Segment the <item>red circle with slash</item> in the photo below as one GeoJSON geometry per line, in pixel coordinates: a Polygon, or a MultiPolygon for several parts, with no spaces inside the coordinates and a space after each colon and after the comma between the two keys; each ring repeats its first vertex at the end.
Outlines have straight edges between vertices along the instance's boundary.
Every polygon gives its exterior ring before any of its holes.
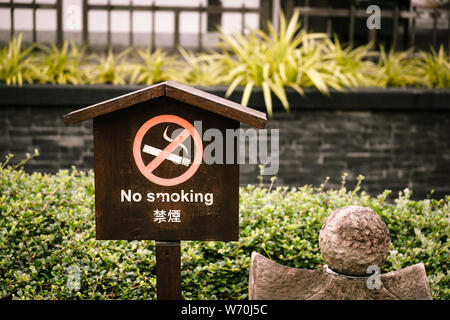
{"type": "Polygon", "coordinates": [[[139,170],[147,179],[156,184],[164,186],[172,186],[180,184],[184,182],[193,176],[199,167],[201,163],[203,155],[203,146],[201,137],[195,128],[187,121],[175,115],[161,115],[150,119],[141,126],[135,137],[133,145],[133,154],[135,162],[139,170]],[[160,123],[174,123],[184,128],[184,130],[157,155],[149,164],[145,165],[142,158],[141,149],[142,141],[144,136],[151,128],[160,123]],[[191,135],[195,146],[195,153],[193,162],[186,172],[177,177],[168,179],[159,177],[153,174],[153,172],[173,151],[178,146],[191,135]]]}

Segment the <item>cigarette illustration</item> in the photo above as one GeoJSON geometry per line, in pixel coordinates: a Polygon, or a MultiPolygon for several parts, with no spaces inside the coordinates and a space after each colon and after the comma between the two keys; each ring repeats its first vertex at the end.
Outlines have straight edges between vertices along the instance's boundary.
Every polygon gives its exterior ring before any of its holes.
{"type": "MultiPolygon", "coordinates": [[[[181,164],[185,166],[189,166],[191,161],[187,158],[181,157],[172,153],[170,153],[167,157],[166,159],[172,161],[173,163],[178,165],[181,164]]],[[[142,151],[148,154],[155,155],[153,156],[157,156],[163,151],[159,149],[145,144],[143,149],[142,151]]]]}

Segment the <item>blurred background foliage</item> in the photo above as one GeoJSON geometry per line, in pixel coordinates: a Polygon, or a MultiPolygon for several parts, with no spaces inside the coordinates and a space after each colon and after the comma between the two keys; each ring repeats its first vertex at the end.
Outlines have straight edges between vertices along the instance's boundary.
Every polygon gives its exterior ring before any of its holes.
{"type": "Polygon", "coordinates": [[[339,90],[357,87],[403,87],[446,88],[450,87],[450,57],[443,47],[437,50],[431,48],[430,52],[409,50],[397,52],[392,50],[386,51],[381,44],[378,51],[372,51],[372,43],[355,47],[341,45],[339,40],[324,33],[305,32],[298,23],[299,11],[295,11],[288,22],[281,13],[278,33],[268,22],[268,32],[257,30],[250,31],[247,35],[221,33],[218,50],[199,53],[178,48],[178,54],[170,54],[161,48],[134,49],[130,48],[116,53],[111,48],[105,53],[86,53],[83,47],[65,42],[61,47],[36,44],[23,47],[21,34],[12,39],[6,47],[0,49],[0,82],[9,85],[22,85],[26,83],[73,84],[111,84],[115,85],[134,84],[149,85],[170,79],[191,85],[209,86],[214,85],[224,85],[228,87],[227,97],[239,86],[244,87],[241,103],[247,105],[254,87],[261,87],[263,92],[268,113],[272,115],[272,97],[279,99],[285,109],[290,109],[285,91],[287,87],[303,95],[303,87],[314,87],[325,94],[329,94],[330,89],[339,90]]]}

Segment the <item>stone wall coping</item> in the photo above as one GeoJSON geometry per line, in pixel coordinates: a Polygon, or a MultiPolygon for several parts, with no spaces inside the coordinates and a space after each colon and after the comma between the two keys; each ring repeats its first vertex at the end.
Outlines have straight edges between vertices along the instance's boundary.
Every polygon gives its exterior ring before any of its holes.
{"type": "MultiPolygon", "coordinates": [[[[305,96],[301,96],[292,89],[287,88],[286,92],[292,113],[299,111],[330,110],[357,111],[385,111],[389,110],[396,111],[408,110],[413,111],[450,111],[450,88],[405,88],[395,87],[387,88],[366,87],[347,89],[341,92],[331,89],[329,95],[325,95],[314,88],[304,88],[305,96]]],[[[71,106],[80,107],[93,104],[144,88],[144,85],[125,85],[121,86],[107,85],[73,85],[27,84],[20,87],[0,84],[0,106],[17,106],[21,105],[34,106],[71,106]]],[[[264,98],[261,88],[255,87],[248,106],[264,112],[264,98]]],[[[197,86],[197,88],[221,97],[225,96],[227,86],[197,86]]],[[[228,99],[239,104],[244,88],[239,86],[228,99]]],[[[273,109],[275,113],[281,114],[286,113],[278,99],[273,97],[273,109]]]]}

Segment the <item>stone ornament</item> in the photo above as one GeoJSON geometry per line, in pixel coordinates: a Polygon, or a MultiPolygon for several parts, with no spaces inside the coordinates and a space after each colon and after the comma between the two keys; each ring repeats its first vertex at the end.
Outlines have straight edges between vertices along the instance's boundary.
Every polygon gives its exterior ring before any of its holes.
{"type": "Polygon", "coordinates": [[[390,244],[389,231],[386,225],[382,220],[380,216],[371,209],[357,206],[347,206],[335,210],[325,221],[319,233],[319,247],[323,258],[331,269],[341,274],[357,276],[363,276],[367,275],[367,268],[371,265],[376,265],[380,267],[384,262],[389,254],[390,244]]]}
{"type": "Polygon", "coordinates": [[[256,300],[403,300],[432,300],[427,280],[426,272],[423,262],[403,269],[383,274],[372,273],[381,267],[388,255],[390,246],[389,232],[387,227],[378,214],[369,208],[354,206],[346,206],[336,210],[325,220],[319,235],[319,245],[322,256],[328,265],[318,270],[310,270],[294,268],[281,265],[255,252],[252,252],[249,282],[249,300],[256,300]]]}

